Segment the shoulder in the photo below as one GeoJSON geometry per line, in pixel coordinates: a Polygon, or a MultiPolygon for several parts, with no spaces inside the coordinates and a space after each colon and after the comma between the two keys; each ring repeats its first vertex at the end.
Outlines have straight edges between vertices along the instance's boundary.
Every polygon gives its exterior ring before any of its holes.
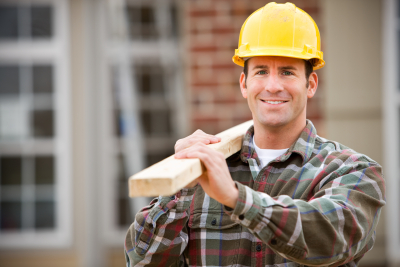
{"type": "Polygon", "coordinates": [[[339,186],[349,189],[355,189],[355,190],[376,198],[384,203],[385,193],[385,184],[383,170],[380,164],[365,154],[358,152],[338,142],[326,139],[318,136],[315,141],[313,156],[308,163],[314,166],[320,164],[318,167],[319,172],[316,176],[319,183],[318,189],[320,189],[324,186],[333,187],[339,186]]]}
{"type": "Polygon", "coordinates": [[[320,160],[324,160],[326,164],[330,163],[338,165],[342,167],[352,165],[356,165],[360,167],[366,167],[371,166],[380,167],[380,164],[365,154],[358,152],[353,149],[346,146],[336,141],[329,140],[319,136],[317,136],[315,140],[314,149],[312,158],[316,157],[320,160]]]}

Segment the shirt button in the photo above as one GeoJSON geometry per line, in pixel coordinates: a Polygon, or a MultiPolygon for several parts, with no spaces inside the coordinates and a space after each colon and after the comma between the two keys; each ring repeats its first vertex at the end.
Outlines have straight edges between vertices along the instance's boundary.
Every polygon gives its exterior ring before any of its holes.
{"type": "Polygon", "coordinates": [[[174,195],[169,198],[172,200],[176,199],[175,198],[175,195],[174,195]]]}
{"type": "Polygon", "coordinates": [[[257,252],[258,251],[261,251],[262,247],[259,243],[256,247],[257,252]]]}
{"type": "Polygon", "coordinates": [[[271,245],[276,245],[277,244],[277,240],[276,239],[272,239],[271,241],[271,245]]]}
{"type": "Polygon", "coordinates": [[[244,219],[244,215],[242,214],[243,215],[239,215],[239,219],[242,220],[244,219]]]}
{"type": "Polygon", "coordinates": [[[218,221],[214,218],[211,223],[212,225],[216,225],[217,222],[218,221]]]}

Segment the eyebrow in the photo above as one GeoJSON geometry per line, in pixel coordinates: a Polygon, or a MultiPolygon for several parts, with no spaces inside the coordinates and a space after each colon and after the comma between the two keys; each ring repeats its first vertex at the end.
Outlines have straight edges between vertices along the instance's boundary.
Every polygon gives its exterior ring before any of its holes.
{"type": "MultiPolygon", "coordinates": [[[[298,69],[293,66],[289,65],[287,66],[280,67],[277,69],[282,70],[296,70],[298,69]]],[[[269,69],[269,66],[267,65],[256,65],[253,69],[253,70],[260,69],[269,69]]]]}
{"type": "Polygon", "coordinates": [[[258,69],[268,69],[270,68],[266,65],[255,65],[257,66],[253,67],[253,70],[258,69]]]}

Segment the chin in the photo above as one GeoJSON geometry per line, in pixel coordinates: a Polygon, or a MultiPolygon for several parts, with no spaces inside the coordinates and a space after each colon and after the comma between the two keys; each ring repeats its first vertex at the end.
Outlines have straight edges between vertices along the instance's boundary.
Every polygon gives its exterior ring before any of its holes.
{"type": "Polygon", "coordinates": [[[260,124],[266,127],[281,127],[287,124],[286,120],[285,120],[282,118],[266,118],[259,120],[260,124]]]}

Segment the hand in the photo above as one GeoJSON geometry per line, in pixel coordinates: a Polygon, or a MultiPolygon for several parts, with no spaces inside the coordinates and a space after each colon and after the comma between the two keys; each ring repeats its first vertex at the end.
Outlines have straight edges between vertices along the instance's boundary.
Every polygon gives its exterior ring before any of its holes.
{"type": "MultiPolygon", "coordinates": [[[[221,138],[213,135],[207,134],[201,130],[196,130],[194,133],[185,138],[181,139],[178,140],[175,145],[175,153],[177,153],[181,151],[186,148],[187,148],[199,142],[207,145],[208,144],[217,143],[221,141],[221,138]]],[[[188,184],[185,188],[191,188],[197,185],[198,181],[198,179],[197,179],[192,182],[188,184]]]]}
{"type": "Polygon", "coordinates": [[[212,198],[222,204],[231,208],[235,208],[239,194],[238,190],[230,174],[223,154],[208,147],[203,142],[198,142],[193,145],[175,154],[175,158],[183,159],[186,158],[199,158],[207,170],[207,172],[196,179],[200,184],[205,192],[212,198]]]}
{"type": "Polygon", "coordinates": [[[178,140],[175,145],[175,153],[177,153],[184,149],[193,145],[196,143],[200,142],[207,145],[208,144],[217,143],[221,141],[221,138],[213,135],[207,134],[201,130],[196,130],[194,133],[185,138],[181,139],[178,140]]]}

